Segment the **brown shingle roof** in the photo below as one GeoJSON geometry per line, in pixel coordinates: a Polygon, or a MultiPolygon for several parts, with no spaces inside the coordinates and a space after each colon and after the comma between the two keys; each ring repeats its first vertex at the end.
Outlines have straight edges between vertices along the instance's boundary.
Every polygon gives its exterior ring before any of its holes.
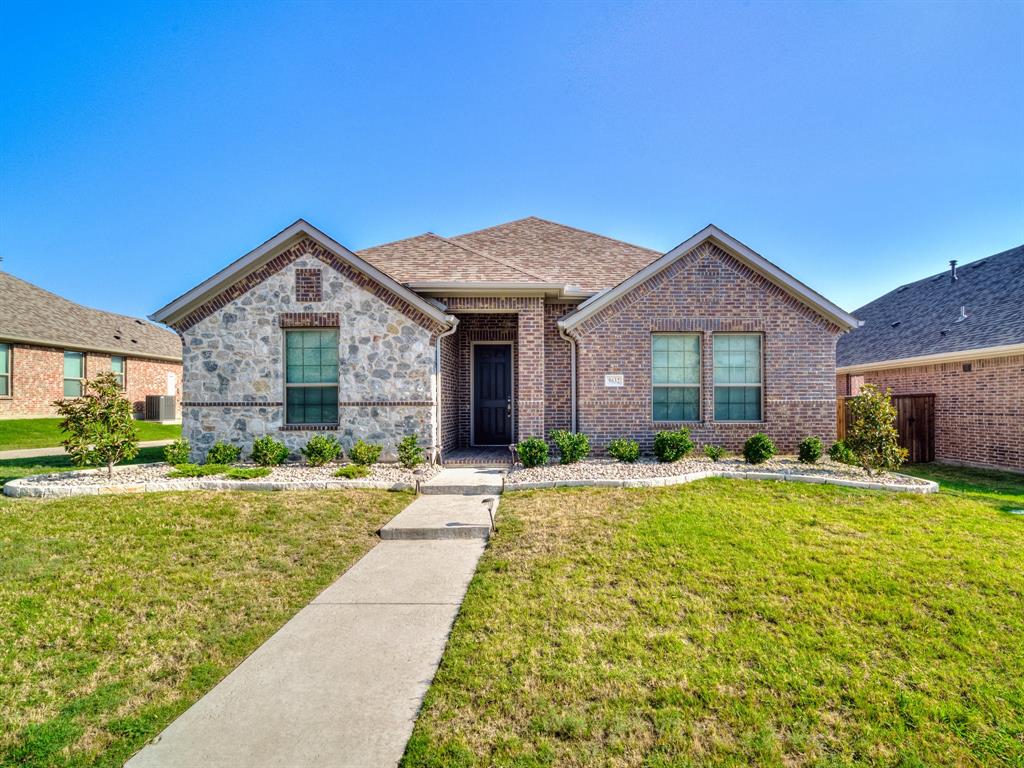
{"type": "Polygon", "coordinates": [[[535,217],[530,217],[446,239],[429,234],[364,250],[358,254],[403,283],[440,280],[540,282],[574,286],[596,292],[616,285],[661,256],[659,252],[535,217]]]}
{"type": "Polygon", "coordinates": [[[0,340],[32,342],[47,346],[67,347],[146,357],[182,359],[181,339],[174,333],[141,319],[90,308],[75,303],[0,270],[0,340]]]}
{"type": "Polygon", "coordinates": [[[433,233],[427,233],[418,236],[365,249],[357,254],[400,282],[407,283],[431,281],[470,282],[489,281],[544,282],[543,278],[522,270],[433,233]]]}

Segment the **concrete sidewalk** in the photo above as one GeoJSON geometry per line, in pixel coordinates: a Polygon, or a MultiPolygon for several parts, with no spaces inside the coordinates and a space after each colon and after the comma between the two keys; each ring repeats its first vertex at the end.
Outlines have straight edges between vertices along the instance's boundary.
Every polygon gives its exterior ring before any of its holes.
{"type": "Polygon", "coordinates": [[[319,595],[212,690],[127,763],[128,768],[282,768],[395,766],[401,758],[421,703],[439,664],[451,627],[483,549],[488,529],[480,530],[478,513],[472,516],[477,537],[450,539],[450,520],[487,507],[484,497],[462,495],[419,497],[398,516],[415,535],[384,540],[319,595]]]}
{"type": "MultiPolygon", "coordinates": [[[[52,447],[50,448],[22,449],[16,450],[0,451],[0,460],[32,458],[65,455],[67,451],[62,447],[52,447]]],[[[142,441],[138,444],[140,448],[157,447],[168,445],[175,441],[172,440],[157,440],[153,441],[142,441]]]]}

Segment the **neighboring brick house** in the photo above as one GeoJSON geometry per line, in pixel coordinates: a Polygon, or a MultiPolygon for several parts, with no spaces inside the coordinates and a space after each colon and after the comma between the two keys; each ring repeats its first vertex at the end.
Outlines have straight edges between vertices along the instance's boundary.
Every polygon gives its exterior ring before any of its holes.
{"type": "Polygon", "coordinates": [[[357,437],[384,444],[389,456],[402,436],[412,433],[437,456],[472,446],[502,446],[558,428],[586,431],[599,452],[615,437],[633,437],[649,450],[656,431],[687,425],[699,443],[714,442],[736,450],[751,433],[765,431],[787,452],[808,434],[835,439],[835,344],[857,320],[728,235],[711,225],[665,254],[533,217],[450,238],[430,233],[354,253],[301,220],[151,316],[180,332],[184,342],[183,428],[199,458],[219,438],[248,447],[256,437],[270,432],[296,450],[317,432],[335,433],[347,448],[357,437]]]}
{"type": "Polygon", "coordinates": [[[103,371],[116,371],[137,416],[142,416],[146,395],[181,394],[181,339],[175,334],[144,320],[85,307],[70,301],[0,270],[0,418],[55,417],[54,400],[81,394],[83,381],[103,371]]]}
{"type": "Polygon", "coordinates": [[[864,325],[841,339],[838,346],[837,389],[840,395],[856,395],[863,384],[872,383],[897,395],[934,394],[934,453],[937,461],[1024,471],[1024,245],[959,267],[953,261],[949,270],[897,288],[853,313],[864,325]]]}

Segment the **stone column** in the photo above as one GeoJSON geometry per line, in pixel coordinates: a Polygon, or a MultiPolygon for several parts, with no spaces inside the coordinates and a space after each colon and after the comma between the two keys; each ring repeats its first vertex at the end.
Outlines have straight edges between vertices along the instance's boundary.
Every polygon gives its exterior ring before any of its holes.
{"type": "Polygon", "coordinates": [[[544,310],[543,298],[523,298],[518,314],[517,340],[518,356],[516,362],[516,404],[517,426],[514,438],[519,441],[528,437],[545,437],[545,365],[544,310]]]}

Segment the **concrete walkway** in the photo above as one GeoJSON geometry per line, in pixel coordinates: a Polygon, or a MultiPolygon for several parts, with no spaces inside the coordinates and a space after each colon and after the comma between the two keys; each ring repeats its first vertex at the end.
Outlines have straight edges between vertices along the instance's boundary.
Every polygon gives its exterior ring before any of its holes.
{"type": "MultiPolygon", "coordinates": [[[[67,451],[62,447],[26,449],[0,451],[0,460],[32,458],[64,455],[67,451]]],[[[153,441],[140,441],[138,445],[141,448],[165,446],[171,444],[174,440],[155,440],[153,441]]]]}
{"type": "MultiPolygon", "coordinates": [[[[357,768],[396,766],[403,753],[420,706],[439,663],[453,623],[490,531],[488,509],[497,498],[460,493],[421,496],[381,530],[383,541],[318,596],[212,690],[127,763],[128,768],[296,768],[328,766],[357,768]]],[[[494,476],[469,474],[449,475],[446,469],[432,480],[444,479],[438,487],[494,487],[494,476]]]]}

